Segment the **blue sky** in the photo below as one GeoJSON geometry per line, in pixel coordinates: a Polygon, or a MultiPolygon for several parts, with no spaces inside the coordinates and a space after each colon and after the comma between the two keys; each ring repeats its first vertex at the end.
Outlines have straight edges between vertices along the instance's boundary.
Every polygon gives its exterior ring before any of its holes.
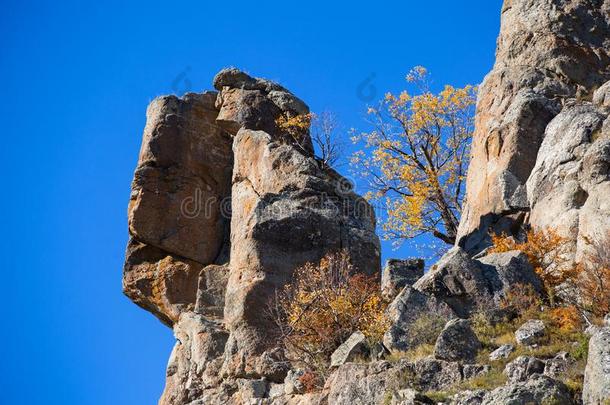
{"type": "MultiPolygon", "coordinates": [[[[361,127],[371,87],[375,96],[403,87],[406,72],[418,63],[429,68],[437,85],[479,83],[492,66],[500,14],[501,0],[353,3],[318,2],[126,2],[47,2],[3,0],[0,15],[0,67],[3,95],[0,101],[3,145],[0,149],[3,179],[1,250],[3,259],[2,274],[5,315],[0,337],[2,404],[154,404],[163,388],[165,366],[174,341],[171,331],[149,314],[129,302],[121,293],[121,271],[127,235],[126,209],[148,103],[157,95],[210,89],[212,77],[220,68],[231,65],[282,83],[307,102],[313,111],[334,110],[344,127],[361,127]],[[367,78],[366,92],[357,92],[367,78]]],[[[405,257],[414,254],[409,246],[392,252],[386,244],[383,256],[405,257]]]]}

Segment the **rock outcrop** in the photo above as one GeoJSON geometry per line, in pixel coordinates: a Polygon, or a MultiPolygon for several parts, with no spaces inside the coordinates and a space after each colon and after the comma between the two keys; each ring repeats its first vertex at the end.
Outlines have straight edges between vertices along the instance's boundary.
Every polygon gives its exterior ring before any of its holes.
{"type": "Polygon", "coordinates": [[[470,252],[480,251],[489,243],[488,234],[490,229],[495,232],[517,233],[530,208],[525,185],[537,162],[538,150],[542,143],[547,125],[560,111],[567,99],[576,97],[583,99],[592,96],[593,91],[610,79],[610,2],[606,0],[542,0],[538,1],[508,0],[503,4],[501,30],[497,46],[495,66],[481,85],[477,106],[476,127],[472,149],[472,157],[467,176],[467,200],[458,232],[458,244],[470,252]]]}
{"type": "Polygon", "coordinates": [[[184,404],[205,399],[204,403],[219,403],[228,399],[243,401],[268,395],[272,383],[282,383],[288,371],[287,363],[276,343],[273,321],[268,314],[268,307],[276,292],[289,282],[295,269],[308,262],[317,262],[327,253],[342,250],[347,253],[357,272],[373,275],[380,274],[379,241],[375,233],[375,217],[371,205],[354,193],[348,180],[315,159],[309,134],[305,131],[295,136],[280,126],[278,119],[309,113],[308,107],[286,89],[270,81],[253,78],[235,69],[225,69],[214,78],[214,85],[219,92],[190,93],[181,98],[170,96],[157,98],[149,106],[138,166],[135,172],[129,208],[129,242],[124,269],[123,286],[126,295],[174,329],[177,341],[168,366],[166,387],[160,404],[184,404]]]}

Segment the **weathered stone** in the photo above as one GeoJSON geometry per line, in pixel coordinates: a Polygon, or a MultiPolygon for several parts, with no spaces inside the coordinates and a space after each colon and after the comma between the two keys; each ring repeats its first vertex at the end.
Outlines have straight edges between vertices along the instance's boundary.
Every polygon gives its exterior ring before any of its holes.
{"type": "Polygon", "coordinates": [[[412,389],[402,389],[392,393],[390,404],[393,405],[433,405],[437,403],[433,400],[417,391],[412,389]]]}
{"type": "Polygon", "coordinates": [[[462,249],[458,247],[454,247],[435,264],[430,271],[416,282],[413,287],[434,297],[438,300],[447,303],[458,316],[465,318],[477,310],[489,309],[491,303],[499,304],[500,300],[511,287],[516,284],[531,285],[535,291],[542,291],[542,284],[523,253],[516,251],[492,254],[483,257],[477,260],[473,259],[462,249]]]}
{"type": "Polygon", "coordinates": [[[442,390],[462,381],[462,366],[456,362],[448,362],[428,357],[412,363],[404,360],[391,364],[385,361],[375,362],[367,364],[347,363],[337,368],[328,379],[324,389],[328,394],[328,404],[344,404],[348,405],[357,404],[367,405],[383,403],[388,393],[399,392],[404,389],[412,389],[423,392],[428,391],[442,390]]]}
{"type": "Polygon", "coordinates": [[[218,73],[214,80],[214,86],[220,91],[215,104],[219,110],[217,121],[219,125],[235,136],[240,129],[261,130],[271,135],[276,139],[281,139],[298,147],[307,154],[313,154],[313,144],[307,131],[298,139],[283,133],[282,129],[278,126],[277,121],[280,117],[292,117],[309,113],[309,109],[306,104],[280,85],[264,79],[254,78],[234,68],[225,69],[218,73]]]}
{"type": "Polygon", "coordinates": [[[159,403],[161,405],[185,404],[200,398],[204,389],[209,385],[216,385],[221,382],[217,379],[215,366],[219,364],[215,361],[222,355],[228,334],[218,323],[210,322],[200,315],[190,312],[185,312],[180,315],[179,321],[174,325],[174,332],[177,342],[170,357],[167,368],[165,389],[159,403]]]}
{"type": "Polygon", "coordinates": [[[385,266],[382,271],[381,284],[382,293],[386,298],[391,299],[395,297],[404,287],[413,285],[418,279],[424,275],[424,261],[421,259],[408,259],[404,260],[396,259],[391,259],[387,261],[385,266]]]}
{"type": "Polygon", "coordinates": [[[587,363],[585,371],[583,390],[583,402],[586,404],[602,404],[606,402],[610,399],[610,328],[605,327],[598,330],[590,337],[587,363]]]}
{"type": "Polygon", "coordinates": [[[173,255],[155,247],[131,239],[128,245],[123,276],[123,292],[135,303],[153,314],[170,327],[176,322],[182,312],[192,310],[196,302],[197,286],[197,278],[203,266],[199,263],[173,255]]]}
{"type": "Polygon", "coordinates": [[[391,351],[405,351],[415,346],[420,343],[418,337],[413,335],[411,331],[416,321],[424,315],[434,320],[442,326],[447,320],[455,317],[453,310],[445,303],[432,296],[423,293],[407,285],[399,294],[389,306],[387,312],[387,316],[391,323],[390,327],[384,336],[384,345],[391,351]]]}
{"type": "Polygon", "coordinates": [[[233,160],[230,136],[215,123],[218,112],[213,105],[217,93],[209,92],[201,94],[188,94],[181,98],[166,96],[155,99],[148,108],[146,126],[144,132],[138,165],[134,177],[129,207],[129,232],[136,240],[205,265],[214,263],[218,257],[226,240],[228,219],[221,211],[222,201],[230,195],[233,160]]]}
{"type": "Polygon", "coordinates": [[[272,399],[283,396],[285,393],[285,385],[283,384],[271,383],[270,382],[268,392],[268,396],[271,400],[272,399]]]}
{"type": "Polygon", "coordinates": [[[469,379],[481,376],[487,374],[491,371],[491,366],[486,364],[464,364],[462,369],[463,379],[469,379]]]}
{"type": "Polygon", "coordinates": [[[564,109],[547,127],[544,140],[538,153],[538,158],[527,183],[528,198],[531,206],[530,224],[536,229],[554,229],[573,242],[574,259],[579,260],[588,250],[588,240],[596,240],[600,235],[600,230],[610,229],[610,204],[607,197],[610,193],[610,111],[587,103],[578,103],[564,109]]]}
{"type": "Polygon", "coordinates": [[[386,393],[400,390],[408,387],[405,375],[408,366],[399,364],[394,366],[387,362],[383,361],[381,362],[367,364],[347,363],[337,368],[326,382],[325,389],[328,393],[328,403],[336,405],[362,405],[382,403],[385,398],[386,393]]]}
{"type": "Polygon", "coordinates": [[[449,321],[437,339],[434,350],[434,356],[438,359],[450,361],[457,361],[470,362],[474,361],[478,352],[482,346],[476,335],[473,331],[468,320],[460,319],[455,319],[449,321]]]}
{"type": "Polygon", "coordinates": [[[222,318],[224,310],[224,299],[229,272],[228,265],[208,265],[200,273],[198,281],[197,298],[195,308],[195,312],[205,315],[218,318],[222,318]]]}
{"type": "Polygon", "coordinates": [[[508,358],[510,355],[515,349],[513,345],[509,344],[504,344],[497,349],[490,353],[489,357],[490,361],[495,361],[501,359],[508,358]]]}
{"type": "Polygon", "coordinates": [[[450,402],[451,405],[479,405],[483,402],[484,398],[488,391],[482,390],[467,390],[458,393],[453,396],[450,402]]]}
{"type": "Polygon", "coordinates": [[[351,361],[357,356],[366,354],[367,350],[366,346],[366,338],[362,332],[359,331],[355,332],[331,354],[331,367],[336,367],[346,363],[346,362],[351,361]]]}
{"type": "Polygon", "coordinates": [[[284,381],[284,392],[289,395],[294,394],[298,394],[303,393],[305,388],[300,378],[304,375],[304,370],[289,370],[284,381]]]}
{"type": "Polygon", "coordinates": [[[595,91],[593,95],[593,103],[600,106],[605,107],[610,107],[610,81],[608,81],[595,91]]]}
{"type": "Polygon", "coordinates": [[[482,405],[512,405],[535,404],[545,404],[568,405],[574,404],[572,397],[567,387],[561,382],[544,375],[536,374],[524,382],[510,383],[504,386],[497,388],[485,395],[482,405]]]}
{"type": "Polygon", "coordinates": [[[536,343],[545,335],[546,329],[543,321],[539,320],[529,320],[520,327],[515,333],[515,338],[518,344],[523,345],[532,345],[536,343]]]}
{"type": "Polygon", "coordinates": [[[545,369],[545,363],[538,358],[527,356],[520,356],[505,366],[504,373],[508,378],[510,382],[518,382],[526,380],[535,374],[543,374],[545,369]]]}
{"type": "Polygon", "coordinates": [[[468,169],[466,201],[458,233],[458,243],[470,252],[479,251],[489,244],[488,229],[516,234],[528,208],[523,187],[536,163],[537,152],[543,139],[546,126],[560,110],[562,101],[574,96],[585,97],[594,89],[610,79],[610,38],[607,34],[610,30],[610,15],[607,1],[567,0],[560,5],[552,0],[531,1],[513,0],[505,1],[502,12],[501,32],[498,41],[495,66],[481,86],[477,106],[476,126],[472,148],[472,160],[468,169]]]}
{"type": "Polygon", "coordinates": [[[379,240],[375,233],[375,217],[370,205],[351,191],[343,188],[346,180],[330,169],[322,168],[315,159],[288,143],[277,141],[266,132],[241,129],[234,139],[235,166],[233,175],[230,270],[225,299],[225,319],[232,334],[232,350],[227,363],[227,373],[245,358],[245,363],[240,366],[247,373],[251,372],[253,358],[274,344],[273,334],[275,327],[273,320],[263,314],[277,289],[281,289],[291,278],[294,270],[307,262],[317,263],[326,253],[344,249],[354,265],[354,271],[370,274],[379,274],[379,240]]]}
{"type": "Polygon", "coordinates": [[[426,357],[415,362],[412,369],[414,375],[413,379],[414,385],[423,391],[433,391],[445,389],[461,381],[463,376],[462,371],[462,366],[457,362],[450,362],[432,358],[434,357],[426,357]]]}
{"type": "Polygon", "coordinates": [[[237,383],[239,392],[240,399],[245,400],[261,398],[265,398],[267,391],[267,382],[263,379],[237,379],[237,383]]]}
{"type": "Polygon", "coordinates": [[[575,361],[568,352],[559,352],[556,356],[545,361],[544,374],[549,376],[555,378],[562,376],[575,361]]]}

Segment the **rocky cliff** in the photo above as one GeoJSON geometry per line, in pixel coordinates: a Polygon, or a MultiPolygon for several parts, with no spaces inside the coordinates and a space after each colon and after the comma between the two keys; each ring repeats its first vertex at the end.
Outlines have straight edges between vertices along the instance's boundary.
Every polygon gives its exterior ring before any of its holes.
{"type": "Polygon", "coordinates": [[[562,111],[563,107],[578,101],[591,101],[594,92],[610,79],[610,2],[599,0],[544,0],[540,1],[506,0],[502,8],[501,31],[497,42],[496,63],[481,85],[477,106],[476,127],[472,148],[472,160],[468,170],[466,203],[458,232],[458,244],[470,252],[478,252],[488,245],[489,230],[496,232],[517,233],[523,223],[528,220],[531,205],[536,202],[537,186],[530,182],[530,191],[526,184],[539,159],[538,154],[544,139],[548,124],[562,111]]]}
{"type": "MultiPolygon", "coordinates": [[[[347,180],[315,158],[309,132],[289,133],[277,123],[279,118],[308,114],[308,105],[277,83],[252,77],[236,69],[224,69],[213,80],[215,91],[157,98],[150,104],[128,210],[129,238],[123,275],[123,290],[128,297],[172,328],[177,340],[169,360],[161,405],[238,404],[471,404],[580,403],[580,398],[564,383],[581,361],[567,352],[544,350],[544,345],[555,348],[561,344],[578,356],[579,340],[571,336],[559,342],[544,314],[540,319],[523,319],[502,304],[517,289],[544,295],[544,286],[523,252],[486,253],[492,231],[520,236],[525,228],[555,228],[570,240],[574,259],[584,256],[588,240],[610,229],[610,0],[506,0],[501,12],[502,25],[495,64],[480,89],[466,200],[457,245],[423,275],[423,261],[389,261],[381,277],[384,297],[392,301],[386,313],[390,323],[384,337],[382,354],[369,361],[352,362],[368,342],[357,332],[333,353],[332,372],[321,389],[307,393],[300,378],[302,371],[289,361],[274,338],[275,326],[266,308],[276,292],[291,281],[294,270],[305,263],[318,261],[328,253],[344,249],[359,274],[380,275],[380,249],[372,207],[352,190],[347,180]]],[[[584,404],[602,404],[610,391],[606,343],[610,328],[593,328],[584,391],[584,404]]]]}

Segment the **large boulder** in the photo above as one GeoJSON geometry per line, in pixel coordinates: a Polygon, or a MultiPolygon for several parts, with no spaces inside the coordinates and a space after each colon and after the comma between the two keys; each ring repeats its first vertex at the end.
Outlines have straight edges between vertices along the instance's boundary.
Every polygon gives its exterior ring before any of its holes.
{"type": "Polygon", "coordinates": [[[346,363],[346,362],[354,360],[357,355],[365,355],[367,350],[366,338],[362,332],[356,331],[331,354],[331,367],[336,367],[346,363]]]}
{"type": "Polygon", "coordinates": [[[383,361],[369,364],[365,364],[347,363],[339,367],[328,379],[325,385],[328,403],[338,405],[363,405],[383,403],[386,398],[394,392],[408,387],[405,375],[408,369],[408,365],[401,365],[393,366],[387,362],[383,361]]]}
{"type": "Polygon", "coordinates": [[[191,311],[195,307],[197,298],[197,281],[204,265],[197,262],[174,255],[156,247],[131,239],[128,244],[123,277],[123,291],[133,302],[150,312],[167,325],[171,327],[178,319],[181,313],[185,311],[191,311]]]}
{"type": "Polygon", "coordinates": [[[524,186],[536,162],[538,149],[542,143],[546,126],[561,110],[562,102],[571,97],[590,97],[594,89],[610,79],[610,7],[607,1],[567,0],[559,4],[553,0],[506,0],[503,5],[500,36],[497,45],[495,65],[482,84],[479,93],[471,162],[468,170],[466,202],[458,232],[458,244],[470,252],[478,252],[489,244],[488,231],[516,233],[529,208],[524,186]]]}
{"type": "Polygon", "coordinates": [[[440,334],[436,342],[434,350],[434,356],[438,359],[452,361],[472,362],[476,357],[478,352],[482,346],[476,335],[473,331],[468,320],[460,319],[455,319],[448,322],[440,334]]]}
{"type": "Polygon", "coordinates": [[[569,390],[562,382],[553,379],[547,376],[537,374],[532,376],[528,380],[521,382],[509,383],[504,386],[497,388],[485,395],[481,405],[512,405],[535,404],[544,404],[571,405],[575,403],[569,390]]]}
{"type": "Polygon", "coordinates": [[[583,402],[586,404],[603,404],[610,400],[610,328],[604,327],[596,330],[590,338],[587,363],[585,373],[583,391],[583,402]]]}
{"type": "Polygon", "coordinates": [[[516,382],[525,381],[533,375],[536,374],[543,374],[545,369],[545,362],[534,357],[528,356],[519,356],[505,366],[504,373],[508,378],[510,382],[516,382]]]}
{"type": "Polygon", "coordinates": [[[521,345],[525,345],[529,346],[537,343],[541,338],[545,336],[546,332],[546,328],[544,322],[541,320],[529,320],[519,327],[515,332],[515,339],[517,343],[521,345]]]}

